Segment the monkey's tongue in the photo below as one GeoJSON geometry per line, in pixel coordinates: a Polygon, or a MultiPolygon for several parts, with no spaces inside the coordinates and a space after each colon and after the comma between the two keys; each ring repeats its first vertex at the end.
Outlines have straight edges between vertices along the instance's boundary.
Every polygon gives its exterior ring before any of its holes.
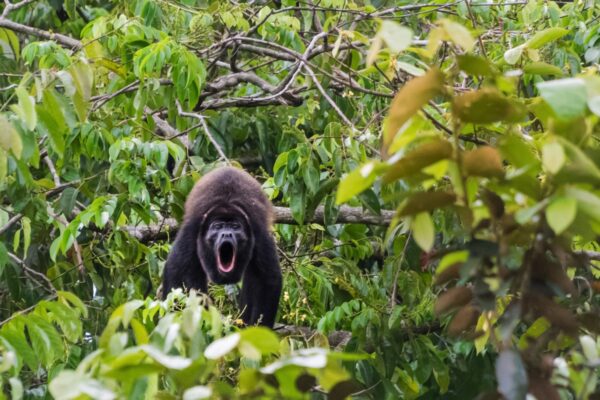
{"type": "Polygon", "coordinates": [[[225,242],[219,247],[218,252],[218,267],[220,271],[226,273],[230,272],[233,268],[235,264],[235,248],[233,244],[229,242],[225,242]]]}

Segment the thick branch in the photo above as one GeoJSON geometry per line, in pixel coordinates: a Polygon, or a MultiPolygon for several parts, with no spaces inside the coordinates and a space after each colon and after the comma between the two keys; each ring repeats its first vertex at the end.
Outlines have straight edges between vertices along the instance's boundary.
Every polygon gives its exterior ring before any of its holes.
{"type": "MultiPolygon", "coordinates": [[[[165,238],[167,233],[174,234],[178,228],[178,222],[172,218],[167,218],[158,224],[135,226],[124,226],[121,229],[142,242],[148,242],[154,240],[165,238]]],[[[366,214],[361,208],[355,207],[341,206],[336,223],[354,223],[386,226],[390,223],[395,212],[388,210],[382,210],[381,215],[366,214]]],[[[280,224],[296,224],[290,209],[285,207],[274,207],[274,222],[280,224]]],[[[319,223],[324,224],[324,208],[321,206],[316,209],[312,218],[304,223],[319,223]]]]}
{"type": "Polygon", "coordinates": [[[55,41],[62,46],[75,50],[79,50],[82,46],[81,42],[71,37],[62,34],[45,31],[37,28],[17,23],[4,18],[0,18],[0,28],[6,28],[13,31],[38,37],[43,39],[55,41]]]}

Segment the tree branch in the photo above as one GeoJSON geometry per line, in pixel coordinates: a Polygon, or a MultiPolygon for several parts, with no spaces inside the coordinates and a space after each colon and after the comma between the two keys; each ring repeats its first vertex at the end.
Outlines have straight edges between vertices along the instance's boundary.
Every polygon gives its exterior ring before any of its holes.
{"type": "MultiPolygon", "coordinates": [[[[178,222],[172,218],[167,218],[157,224],[134,226],[124,226],[119,229],[127,232],[138,240],[145,243],[155,240],[165,239],[167,233],[174,234],[178,228],[178,222]]],[[[382,210],[381,215],[366,214],[362,208],[357,207],[341,206],[339,212],[338,217],[335,223],[353,223],[385,226],[390,223],[396,211],[386,210],[382,210]]],[[[293,217],[290,209],[286,207],[274,207],[274,222],[277,224],[297,224],[293,217]]],[[[312,218],[304,223],[319,223],[324,224],[324,207],[321,206],[316,209],[312,218]]]]}
{"type": "Polygon", "coordinates": [[[70,49],[75,50],[81,49],[82,45],[80,41],[68,36],[62,34],[45,31],[38,28],[32,27],[14,22],[5,18],[0,18],[0,28],[6,28],[13,31],[38,37],[44,39],[54,41],[63,46],[70,49]]]}

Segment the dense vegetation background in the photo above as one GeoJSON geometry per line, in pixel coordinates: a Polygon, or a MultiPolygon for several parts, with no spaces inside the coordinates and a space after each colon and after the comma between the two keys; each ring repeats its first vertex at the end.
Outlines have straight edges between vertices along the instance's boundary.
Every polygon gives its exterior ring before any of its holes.
{"type": "Polygon", "coordinates": [[[499,398],[576,399],[600,398],[598,385],[600,314],[600,73],[600,3],[594,0],[559,2],[540,0],[379,1],[315,0],[292,1],[144,0],[103,2],[94,0],[5,0],[0,9],[0,370],[1,397],[81,399],[146,398],[292,398],[433,399],[499,398]],[[162,270],[188,191],[203,174],[221,164],[239,165],[257,177],[276,206],[275,234],[285,279],[277,330],[239,326],[234,287],[210,287],[210,298],[173,292],[166,301],[155,300],[162,270]]]}

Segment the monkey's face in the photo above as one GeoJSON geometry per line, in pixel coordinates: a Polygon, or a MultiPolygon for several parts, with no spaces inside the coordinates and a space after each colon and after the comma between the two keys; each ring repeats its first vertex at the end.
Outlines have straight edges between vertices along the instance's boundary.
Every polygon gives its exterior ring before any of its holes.
{"type": "Polygon", "coordinates": [[[234,216],[229,217],[219,216],[208,221],[208,226],[198,241],[198,252],[203,266],[211,281],[220,284],[234,283],[240,280],[247,265],[251,257],[251,239],[249,230],[243,220],[234,216]]]}

